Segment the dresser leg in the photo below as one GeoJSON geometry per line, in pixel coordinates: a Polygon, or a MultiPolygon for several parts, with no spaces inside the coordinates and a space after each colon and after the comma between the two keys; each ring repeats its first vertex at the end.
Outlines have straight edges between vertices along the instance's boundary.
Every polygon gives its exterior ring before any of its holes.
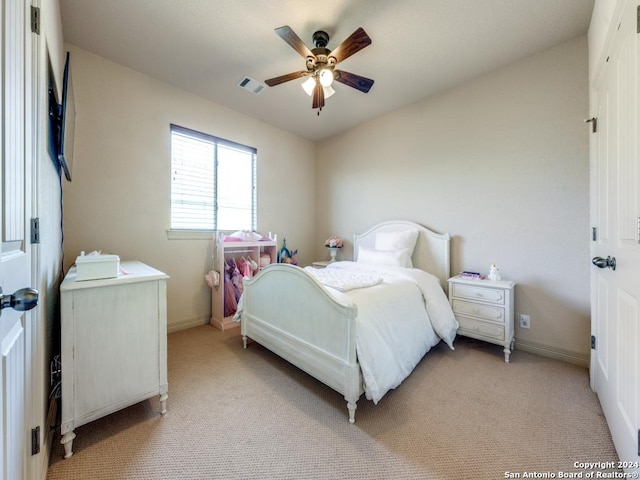
{"type": "Polygon", "coordinates": [[[65,452],[64,458],[66,459],[71,457],[73,455],[72,448],[73,440],[74,440],[76,436],[74,432],[70,431],[62,436],[60,443],[64,446],[65,452]]]}
{"type": "Polygon", "coordinates": [[[160,411],[161,415],[164,415],[165,414],[167,410],[166,405],[168,397],[168,394],[166,393],[162,393],[164,394],[161,394],[159,399],[160,401],[160,411]]]}

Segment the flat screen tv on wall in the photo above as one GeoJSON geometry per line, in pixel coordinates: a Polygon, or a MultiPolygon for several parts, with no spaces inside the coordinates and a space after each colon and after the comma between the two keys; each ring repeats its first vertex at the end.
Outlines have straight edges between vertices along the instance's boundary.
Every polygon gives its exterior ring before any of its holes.
{"type": "Polygon", "coordinates": [[[72,171],[74,151],[74,142],[75,120],[76,113],[72,81],[70,67],[70,54],[67,52],[63,78],[62,99],[61,103],[57,104],[55,97],[53,86],[51,84],[49,97],[50,105],[50,115],[54,154],[68,181],[72,180],[72,171]]]}

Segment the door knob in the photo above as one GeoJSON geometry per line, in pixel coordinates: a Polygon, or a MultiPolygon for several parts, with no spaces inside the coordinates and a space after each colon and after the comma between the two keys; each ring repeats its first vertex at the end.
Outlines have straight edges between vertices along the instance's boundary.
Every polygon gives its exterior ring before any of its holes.
{"type": "Polygon", "coordinates": [[[616,267],[616,261],[615,257],[611,257],[609,256],[605,259],[601,257],[594,257],[592,260],[593,265],[597,266],[599,268],[610,268],[615,271],[616,267]]]}
{"type": "Polygon", "coordinates": [[[0,288],[0,314],[2,309],[9,307],[19,311],[26,311],[34,308],[37,304],[39,295],[38,291],[32,288],[23,288],[17,291],[12,295],[3,295],[1,286],[0,288]]]}

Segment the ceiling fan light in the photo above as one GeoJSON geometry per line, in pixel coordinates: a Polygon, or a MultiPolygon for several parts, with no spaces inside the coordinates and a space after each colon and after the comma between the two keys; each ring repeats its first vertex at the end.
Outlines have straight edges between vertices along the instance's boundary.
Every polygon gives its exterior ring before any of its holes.
{"type": "Polygon", "coordinates": [[[329,69],[324,69],[320,70],[319,76],[319,80],[322,86],[325,87],[330,87],[334,79],[333,72],[329,69]]]}
{"type": "Polygon", "coordinates": [[[302,83],[302,87],[306,93],[310,96],[312,96],[314,88],[315,88],[316,84],[315,78],[311,76],[309,78],[302,83]]]}
{"type": "Polygon", "coordinates": [[[335,92],[335,90],[330,86],[326,87],[323,87],[324,95],[325,99],[326,99],[332,96],[335,92]]]}

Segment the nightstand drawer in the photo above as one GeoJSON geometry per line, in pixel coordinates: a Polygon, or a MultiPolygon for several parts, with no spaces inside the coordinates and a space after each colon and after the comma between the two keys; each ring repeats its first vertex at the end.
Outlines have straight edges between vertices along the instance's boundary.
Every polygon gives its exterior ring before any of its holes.
{"type": "Polygon", "coordinates": [[[473,316],[488,320],[495,322],[504,323],[505,321],[505,311],[503,307],[494,306],[464,301],[463,300],[453,299],[452,302],[452,308],[455,314],[473,316]]]}
{"type": "Polygon", "coordinates": [[[464,334],[467,332],[474,334],[480,335],[502,341],[504,338],[505,331],[503,326],[480,321],[462,316],[456,316],[460,326],[459,333],[464,334]]]}
{"type": "Polygon", "coordinates": [[[504,290],[500,289],[458,284],[452,284],[453,290],[452,292],[454,297],[470,299],[476,301],[480,301],[497,304],[504,305],[505,301],[505,294],[504,290]]]}

